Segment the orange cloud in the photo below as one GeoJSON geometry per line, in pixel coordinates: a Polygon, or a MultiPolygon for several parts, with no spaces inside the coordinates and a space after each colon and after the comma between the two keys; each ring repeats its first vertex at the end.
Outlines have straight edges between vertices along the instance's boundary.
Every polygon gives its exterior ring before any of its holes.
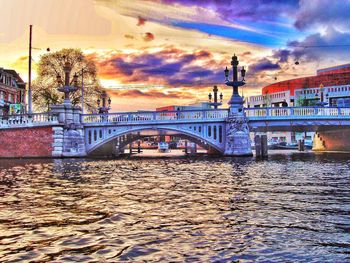
{"type": "Polygon", "coordinates": [[[139,98],[160,99],[193,99],[193,94],[192,94],[188,92],[178,91],[164,92],[157,90],[153,90],[143,91],[136,89],[131,89],[129,90],[109,90],[108,93],[114,97],[122,98],[139,98]]]}
{"type": "Polygon", "coordinates": [[[134,36],[127,34],[125,34],[124,37],[130,39],[134,39],[134,36]]]}

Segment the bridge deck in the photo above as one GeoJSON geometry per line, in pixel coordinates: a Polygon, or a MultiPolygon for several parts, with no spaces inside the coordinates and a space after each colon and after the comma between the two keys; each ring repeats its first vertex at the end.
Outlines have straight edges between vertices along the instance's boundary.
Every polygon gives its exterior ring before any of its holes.
{"type": "MultiPolygon", "coordinates": [[[[121,125],[126,124],[134,124],[157,123],[162,124],[166,123],[181,122],[224,121],[228,114],[228,109],[204,109],[202,110],[163,111],[120,112],[105,114],[81,114],[81,123],[86,126],[100,125],[110,123],[121,125]]],[[[285,121],[319,121],[327,125],[327,121],[350,121],[350,108],[326,107],[286,107],[284,108],[274,107],[272,108],[245,108],[244,111],[251,125],[258,125],[258,123],[265,122],[265,127],[267,122],[273,122],[276,126],[280,122],[281,125],[290,125],[285,121]]],[[[58,124],[58,117],[49,113],[38,113],[30,114],[4,116],[0,116],[0,128],[38,126],[43,125],[58,124]]]]}

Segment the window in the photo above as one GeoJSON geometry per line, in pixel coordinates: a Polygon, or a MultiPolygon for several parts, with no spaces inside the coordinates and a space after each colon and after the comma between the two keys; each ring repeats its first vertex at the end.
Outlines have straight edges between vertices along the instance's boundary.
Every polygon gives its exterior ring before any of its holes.
{"type": "Polygon", "coordinates": [[[91,144],[91,139],[92,135],[91,137],[91,131],[89,131],[88,134],[88,143],[91,144]]]}
{"type": "Polygon", "coordinates": [[[222,127],[220,124],[219,129],[219,143],[222,143],[222,134],[223,136],[222,131],[222,127]]]}
{"type": "Polygon", "coordinates": [[[4,100],[5,98],[5,92],[4,91],[0,91],[0,100],[4,100]]]}

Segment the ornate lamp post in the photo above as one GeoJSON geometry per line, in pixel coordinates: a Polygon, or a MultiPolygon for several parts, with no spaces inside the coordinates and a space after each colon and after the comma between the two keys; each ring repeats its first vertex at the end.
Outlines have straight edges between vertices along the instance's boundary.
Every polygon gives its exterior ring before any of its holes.
{"type": "Polygon", "coordinates": [[[72,68],[71,64],[67,61],[66,60],[64,67],[65,76],[65,80],[64,84],[61,77],[58,73],[57,77],[57,81],[61,86],[62,84],[63,86],[58,87],[58,91],[63,92],[64,94],[64,104],[68,104],[70,105],[71,103],[69,95],[71,92],[75,92],[78,88],[77,85],[78,79],[78,75],[76,74],[74,74],[73,81],[74,86],[70,85],[70,73],[72,69],[72,68]]]}
{"type": "Polygon", "coordinates": [[[214,107],[214,109],[217,109],[219,105],[220,106],[222,105],[223,95],[224,94],[220,93],[220,102],[218,102],[218,89],[216,85],[215,85],[213,89],[214,99],[213,103],[212,101],[212,97],[213,97],[211,93],[208,94],[208,97],[210,105],[214,107]]]}
{"type": "Polygon", "coordinates": [[[99,99],[97,99],[98,111],[99,114],[103,114],[106,113],[106,115],[111,108],[111,98],[109,97],[107,101],[108,102],[108,106],[106,105],[107,93],[105,92],[104,91],[102,95],[101,95],[101,99],[99,99]],[[102,99],[102,106],[101,104],[101,100],[102,99]]]}
{"type": "MultiPolygon", "coordinates": [[[[317,102],[317,106],[319,106],[323,107],[328,104],[328,103],[324,101],[324,85],[321,83],[319,87],[320,87],[320,101],[317,102]]],[[[318,93],[317,94],[316,92],[315,97],[318,98],[318,93]]],[[[328,94],[326,94],[326,98],[328,101],[328,94]]]]}
{"type": "Polygon", "coordinates": [[[235,54],[232,58],[231,64],[233,69],[233,79],[231,82],[229,79],[229,70],[227,67],[224,71],[225,75],[225,85],[233,87],[233,92],[231,97],[228,103],[230,106],[230,113],[237,114],[243,114],[243,104],[244,102],[241,96],[239,95],[238,90],[239,87],[245,85],[245,81],[244,79],[246,72],[246,70],[242,66],[241,72],[242,80],[238,82],[238,66],[239,62],[236,55],[235,54]]]}

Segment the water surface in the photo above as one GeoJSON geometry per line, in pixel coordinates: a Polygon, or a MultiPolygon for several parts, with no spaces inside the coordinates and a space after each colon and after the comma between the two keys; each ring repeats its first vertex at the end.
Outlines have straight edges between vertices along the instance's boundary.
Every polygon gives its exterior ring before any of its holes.
{"type": "Polygon", "coordinates": [[[48,261],[59,262],[173,261],[228,262],[234,261],[247,262],[350,262],[350,175],[348,155],[334,154],[286,153],[273,155],[268,160],[258,161],[253,158],[210,158],[202,156],[193,158],[140,158],[107,160],[77,159],[49,160],[0,160],[0,261],[9,262],[44,262],[48,261]]]}

